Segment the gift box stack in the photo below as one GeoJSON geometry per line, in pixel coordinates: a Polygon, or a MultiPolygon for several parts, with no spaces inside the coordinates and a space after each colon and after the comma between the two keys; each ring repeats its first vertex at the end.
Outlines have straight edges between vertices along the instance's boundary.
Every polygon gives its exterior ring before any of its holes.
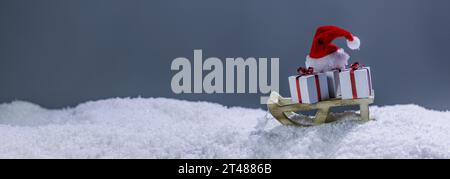
{"type": "Polygon", "coordinates": [[[373,95],[370,67],[366,67],[356,62],[347,67],[350,56],[341,48],[332,43],[335,38],[344,37],[347,41],[347,46],[353,50],[358,50],[360,46],[360,39],[348,31],[336,26],[322,26],[317,29],[313,39],[312,47],[309,54],[307,55],[305,64],[308,68],[298,68],[298,75],[289,77],[290,90],[293,102],[298,103],[305,103],[310,104],[331,98],[353,99],[368,98],[373,95]]]}
{"type": "Polygon", "coordinates": [[[369,98],[373,93],[371,74],[370,67],[366,67],[357,63],[353,63],[349,68],[333,70],[319,73],[314,71],[314,68],[310,67],[306,69],[302,67],[298,69],[299,74],[288,78],[290,88],[291,98],[294,103],[300,103],[311,104],[332,98],[353,99],[369,98]]]}

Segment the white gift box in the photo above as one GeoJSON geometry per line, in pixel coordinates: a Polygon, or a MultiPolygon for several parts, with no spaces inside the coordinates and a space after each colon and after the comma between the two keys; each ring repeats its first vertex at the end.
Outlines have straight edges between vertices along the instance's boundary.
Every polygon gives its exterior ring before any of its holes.
{"type": "Polygon", "coordinates": [[[318,74],[298,76],[291,76],[287,79],[289,79],[289,84],[290,88],[291,98],[294,103],[303,103],[310,104],[315,103],[322,100],[329,99],[327,78],[325,73],[318,73],[318,74]]]}
{"type": "Polygon", "coordinates": [[[339,77],[340,70],[334,70],[326,72],[325,73],[327,77],[328,85],[329,94],[330,98],[335,98],[341,96],[340,82],[339,77]]]}
{"type": "Polygon", "coordinates": [[[367,98],[371,96],[373,92],[371,74],[370,67],[361,67],[360,69],[354,70],[351,69],[343,71],[339,74],[341,91],[342,99],[348,99],[367,98]]]}

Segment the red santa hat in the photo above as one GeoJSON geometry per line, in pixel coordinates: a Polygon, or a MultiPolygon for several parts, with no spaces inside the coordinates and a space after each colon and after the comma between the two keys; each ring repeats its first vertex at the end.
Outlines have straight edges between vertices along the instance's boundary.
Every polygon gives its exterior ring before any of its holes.
{"type": "Polygon", "coordinates": [[[343,49],[339,48],[331,42],[338,37],[345,37],[347,41],[347,45],[350,49],[354,50],[359,49],[360,45],[360,41],[358,37],[355,36],[351,33],[339,27],[333,26],[320,26],[316,31],[313,41],[311,49],[306,61],[306,67],[313,67],[317,71],[321,72],[330,70],[336,68],[344,68],[347,63],[349,56],[345,53],[343,49]]]}

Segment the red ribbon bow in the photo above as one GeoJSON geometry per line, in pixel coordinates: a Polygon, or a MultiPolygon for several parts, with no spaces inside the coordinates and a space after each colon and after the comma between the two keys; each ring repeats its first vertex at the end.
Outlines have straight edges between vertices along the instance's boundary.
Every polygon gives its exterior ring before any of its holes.
{"type": "Polygon", "coordinates": [[[301,75],[309,75],[314,73],[314,71],[313,67],[303,68],[305,67],[301,67],[297,69],[297,72],[301,75]]]}
{"type": "Polygon", "coordinates": [[[352,64],[351,63],[350,67],[352,70],[356,70],[360,68],[360,66],[358,62],[356,62],[352,64]]]}

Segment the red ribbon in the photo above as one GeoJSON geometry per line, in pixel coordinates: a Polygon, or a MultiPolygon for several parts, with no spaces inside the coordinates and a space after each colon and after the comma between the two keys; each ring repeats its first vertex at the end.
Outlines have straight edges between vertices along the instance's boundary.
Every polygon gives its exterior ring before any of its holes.
{"type": "Polygon", "coordinates": [[[353,99],[355,99],[359,96],[357,94],[356,83],[355,78],[354,71],[359,69],[359,67],[360,67],[358,62],[356,62],[350,65],[351,70],[350,68],[350,78],[351,82],[352,94],[353,99]]]}
{"type": "Polygon", "coordinates": [[[360,66],[359,62],[356,62],[352,64],[351,63],[350,67],[352,70],[356,70],[360,68],[360,66]]]}
{"type": "Polygon", "coordinates": [[[299,103],[302,103],[301,93],[300,89],[299,78],[302,76],[297,76],[296,79],[296,86],[298,98],[299,103]]]}
{"type": "Polygon", "coordinates": [[[303,76],[301,75],[310,75],[314,73],[314,71],[313,67],[303,68],[305,67],[301,67],[297,69],[297,73],[298,71],[299,75],[303,76]]]}
{"type": "Polygon", "coordinates": [[[355,77],[354,72],[356,70],[352,68],[350,71],[350,78],[351,82],[352,94],[353,99],[356,99],[358,97],[356,87],[355,77]]]}
{"type": "Polygon", "coordinates": [[[317,74],[313,76],[315,76],[315,78],[316,88],[318,97],[318,101],[319,101],[323,100],[321,98],[321,91],[319,79],[317,74]]]}

